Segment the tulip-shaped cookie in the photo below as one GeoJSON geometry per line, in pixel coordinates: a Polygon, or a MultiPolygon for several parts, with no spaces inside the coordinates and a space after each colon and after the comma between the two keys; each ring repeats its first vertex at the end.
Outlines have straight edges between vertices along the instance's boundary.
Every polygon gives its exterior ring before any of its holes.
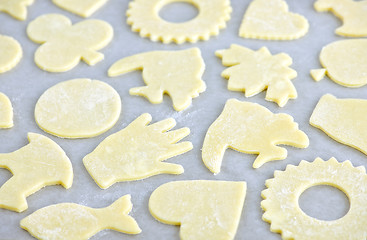
{"type": "Polygon", "coordinates": [[[191,103],[193,98],[198,97],[199,93],[205,91],[206,87],[205,83],[201,78],[205,69],[205,65],[198,47],[185,50],[177,51],[156,51],[139,54],[124,58],[114,63],[108,71],[108,75],[112,77],[117,76],[132,71],[143,69],[143,79],[147,86],[134,88],[130,89],[130,94],[133,95],[145,96],[152,104],[160,104],[163,100],[163,94],[167,94],[171,97],[175,111],[180,111],[186,109],[191,103]]]}
{"type": "Polygon", "coordinates": [[[61,8],[76,14],[83,17],[88,17],[90,16],[107,2],[109,0],[53,0],[53,3],[61,8]]]}
{"type": "Polygon", "coordinates": [[[70,188],[73,180],[73,174],[71,162],[62,149],[54,142],[50,139],[39,134],[29,133],[28,138],[30,143],[14,152],[5,154],[0,154],[0,167],[8,169],[14,175],[0,187],[0,207],[14,211],[21,212],[28,208],[26,197],[46,186],[60,184],[66,188],[70,188]]]}
{"type": "Polygon", "coordinates": [[[64,72],[69,70],[76,66],[81,60],[85,61],[88,65],[93,65],[104,59],[104,55],[96,50],[102,49],[112,40],[113,34],[113,29],[107,22],[100,20],[86,20],[73,25],[72,24],[69,18],[59,14],[47,14],[39,17],[34,20],[28,25],[27,30],[28,37],[33,41],[42,45],[37,50],[35,54],[35,63],[42,69],[51,72],[64,72]]]}
{"type": "Polygon", "coordinates": [[[20,45],[16,40],[11,37],[0,35],[0,73],[3,73],[8,71],[15,67],[19,62],[22,57],[22,49],[20,45]]]}
{"type": "Polygon", "coordinates": [[[27,16],[27,6],[33,4],[34,0],[0,0],[0,11],[8,13],[10,15],[15,18],[19,20],[25,20],[27,16]]]}
{"type": "Polygon", "coordinates": [[[173,174],[181,174],[184,170],[181,165],[161,162],[167,159],[186,152],[192,149],[192,142],[183,142],[175,144],[190,133],[189,128],[183,128],[173,131],[168,131],[176,125],[175,120],[171,118],[147,126],[151,120],[150,114],[143,114],[124,129],[116,133],[111,135],[101,142],[93,152],[84,157],[83,162],[86,168],[92,177],[99,186],[104,189],[109,187],[115,183],[121,181],[128,181],[146,178],[155,175],[164,173],[173,174]]]}
{"type": "Polygon", "coordinates": [[[253,168],[258,168],[267,162],[275,160],[281,160],[287,158],[287,150],[276,145],[280,144],[284,144],[302,148],[307,148],[309,144],[309,140],[306,134],[298,129],[298,124],[294,122],[292,116],[285,114],[274,114],[266,108],[258,104],[247,102],[242,102],[235,99],[228,100],[222,113],[210,127],[205,137],[202,152],[203,161],[210,171],[214,173],[219,173],[220,171],[223,156],[227,148],[231,148],[245,153],[254,154],[259,154],[253,164],[253,168]]]}
{"type": "Polygon", "coordinates": [[[11,128],[13,125],[13,111],[11,103],[8,97],[2,93],[0,93],[0,128],[11,128]]]}
{"type": "Polygon", "coordinates": [[[128,215],[132,208],[132,204],[130,199],[130,195],[125,195],[109,206],[105,208],[95,209],[72,203],[63,203],[49,206],[36,211],[36,212],[21,220],[20,224],[23,229],[27,230],[30,234],[38,239],[69,240],[84,240],[88,239],[100,231],[106,229],[112,229],[121,232],[131,234],[137,234],[142,232],[134,218],[128,215]]]}

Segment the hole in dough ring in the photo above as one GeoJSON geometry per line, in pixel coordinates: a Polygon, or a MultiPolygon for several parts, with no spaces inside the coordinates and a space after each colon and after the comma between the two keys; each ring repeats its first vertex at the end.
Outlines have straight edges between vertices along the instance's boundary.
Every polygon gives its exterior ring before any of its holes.
{"type": "Polygon", "coordinates": [[[219,30],[226,27],[226,23],[230,18],[230,14],[232,10],[229,0],[145,0],[135,0],[130,3],[127,13],[128,18],[127,23],[131,25],[133,31],[140,32],[140,36],[145,37],[150,37],[151,41],[156,41],[160,40],[164,43],[170,43],[173,41],[178,44],[181,44],[187,41],[192,42],[196,42],[199,40],[208,40],[210,36],[219,34],[219,30]],[[193,19],[189,21],[181,23],[173,23],[165,21],[158,15],[163,6],[174,2],[186,2],[191,4],[198,8],[199,14],[193,19]]]}
{"type": "Polygon", "coordinates": [[[266,181],[267,189],[262,192],[262,196],[265,200],[261,201],[261,207],[264,209],[263,220],[267,222],[271,223],[270,231],[281,233],[283,239],[307,240],[311,239],[315,240],[328,239],[338,240],[353,239],[365,240],[367,232],[365,228],[367,221],[367,210],[366,206],[367,202],[367,175],[364,167],[353,167],[350,161],[339,163],[334,157],[327,161],[317,158],[313,163],[301,161],[298,167],[292,165],[288,165],[285,171],[275,171],[274,178],[266,181]],[[298,204],[298,200],[301,194],[307,189],[317,185],[329,185],[338,188],[348,196],[350,204],[350,208],[348,212],[344,217],[331,221],[324,221],[313,218],[305,214],[300,208],[298,204]]]}

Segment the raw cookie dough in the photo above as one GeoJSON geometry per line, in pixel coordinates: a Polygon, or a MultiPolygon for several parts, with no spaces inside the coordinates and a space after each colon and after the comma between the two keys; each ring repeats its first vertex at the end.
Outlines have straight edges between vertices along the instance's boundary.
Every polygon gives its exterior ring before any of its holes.
{"type": "Polygon", "coordinates": [[[45,91],[38,101],[35,108],[35,119],[40,128],[49,133],[59,137],[68,138],[87,138],[96,136],[105,132],[115,125],[120,115],[121,109],[121,100],[119,95],[112,87],[105,83],[97,80],[83,79],[72,79],[74,80],[65,81],[57,84],[45,91]]]}
{"type": "Polygon", "coordinates": [[[34,0],[0,0],[0,11],[7,13],[13,17],[19,20],[25,20],[27,16],[27,7],[32,4],[33,4],[34,0]]]}
{"type": "Polygon", "coordinates": [[[367,155],[367,124],[366,126],[367,118],[367,100],[359,99],[338,99],[330,94],[325,94],[320,100],[314,110],[310,119],[310,124],[315,127],[320,129],[333,139],[341,143],[357,149],[367,155]]]}
{"type": "Polygon", "coordinates": [[[38,239],[66,240],[86,240],[88,239],[100,231],[106,229],[112,229],[121,232],[131,234],[137,234],[142,232],[134,218],[133,218],[127,214],[132,210],[131,195],[125,195],[109,206],[105,208],[95,209],[72,203],[64,203],[48,206],[36,211],[25,218],[21,220],[20,224],[22,228],[26,230],[33,236],[38,239]]]}
{"type": "Polygon", "coordinates": [[[185,109],[190,106],[193,98],[198,97],[199,93],[204,92],[206,88],[205,82],[201,79],[205,68],[205,64],[201,56],[201,53],[198,47],[179,51],[155,51],[143,53],[124,58],[113,64],[108,71],[108,75],[111,77],[117,76],[131,71],[142,70],[143,78],[147,86],[134,88],[130,89],[130,94],[133,95],[145,96],[152,104],[160,104],[163,100],[163,94],[167,94],[171,97],[175,111],[180,111],[185,109]]]}
{"type": "Polygon", "coordinates": [[[86,18],[90,16],[105,4],[108,0],[53,0],[53,3],[59,7],[66,10],[78,15],[86,18]]]}
{"type": "Polygon", "coordinates": [[[93,152],[84,157],[83,162],[86,168],[94,180],[101,188],[105,189],[117,182],[136,180],[146,178],[155,175],[164,173],[173,174],[180,174],[184,172],[182,165],[161,162],[167,159],[186,152],[193,148],[191,142],[183,142],[175,144],[190,133],[189,128],[183,128],[173,131],[168,131],[176,125],[175,119],[170,118],[147,126],[152,118],[150,114],[143,114],[124,129],[116,133],[111,135],[101,142],[93,152]]]}
{"type": "Polygon", "coordinates": [[[335,33],[342,36],[357,37],[362,37],[367,36],[367,0],[317,0],[314,5],[315,9],[319,12],[330,11],[342,21],[343,21],[343,25],[336,29],[335,33]]]}
{"type": "Polygon", "coordinates": [[[323,48],[320,54],[320,61],[322,66],[326,69],[326,73],[330,79],[339,84],[346,87],[360,87],[367,84],[367,39],[353,39],[351,40],[342,40],[331,43],[323,48]]]}
{"type": "Polygon", "coordinates": [[[367,208],[366,209],[367,198],[367,175],[364,167],[353,167],[350,161],[339,163],[334,157],[327,161],[317,158],[313,163],[302,161],[298,167],[292,165],[288,165],[285,171],[275,171],[274,178],[266,181],[267,189],[262,192],[262,196],[265,200],[261,201],[261,207],[264,209],[263,220],[272,224],[269,229],[273,232],[281,233],[283,239],[308,240],[344,240],[348,239],[359,240],[366,240],[367,208]],[[306,215],[300,208],[298,204],[298,200],[301,194],[307,189],[316,185],[330,185],[339,189],[348,196],[350,204],[350,208],[347,214],[342,218],[332,221],[323,221],[306,215]]]}
{"type": "Polygon", "coordinates": [[[22,212],[28,208],[26,197],[46,186],[60,184],[67,189],[71,187],[73,179],[73,172],[71,162],[62,149],[57,144],[47,137],[34,133],[28,133],[29,144],[11,153],[4,153],[0,154],[0,168],[8,169],[13,175],[10,179],[1,186],[0,191],[0,208],[3,208],[18,212],[22,212]]]}
{"type": "Polygon", "coordinates": [[[20,44],[14,38],[2,35],[0,35],[0,73],[3,73],[10,70],[16,66],[19,62],[22,57],[22,49],[20,44]]]}
{"type": "Polygon", "coordinates": [[[309,26],[307,19],[300,15],[289,12],[287,3],[283,0],[253,0],[246,11],[239,32],[239,36],[246,38],[250,38],[272,40],[294,40],[303,37],[308,32],[309,26]]]}
{"type": "Polygon", "coordinates": [[[0,92],[0,128],[9,128],[13,127],[13,109],[10,101],[8,97],[4,94],[0,92]]]}
{"type": "Polygon", "coordinates": [[[202,158],[204,163],[210,171],[216,174],[220,172],[223,157],[227,148],[231,148],[238,151],[251,154],[259,154],[253,164],[253,168],[258,168],[267,162],[275,160],[281,160],[287,158],[287,150],[275,145],[284,144],[294,146],[300,148],[307,148],[309,144],[309,140],[306,134],[302,131],[298,129],[298,124],[294,122],[292,117],[287,114],[274,114],[264,107],[256,103],[242,102],[235,99],[230,99],[227,102],[222,113],[210,127],[205,137],[202,152],[202,158]]]}
{"type": "Polygon", "coordinates": [[[222,77],[228,79],[228,90],[245,92],[245,97],[250,97],[259,93],[267,89],[266,100],[275,102],[282,107],[286,104],[288,100],[297,98],[297,92],[294,86],[290,80],[297,77],[297,72],[289,67],[292,63],[292,59],[289,55],[282,53],[273,56],[265,46],[256,51],[234,44],[228,49],[216,51],[216,55],[221,58],[223,65],[229,67],[222,72],[222,77]]]}
{"type": "Polygon", "coordinates": [[[129,3],[129,8],[127,12],[127,22],[135,32],[139,32],[141,37],[148,37],[153,41],[157,41],[159,40],[167,44],[173,41],[178,44],[181,44],[187,41],[193,43],[199,40],[208,40],[212,36],[218,35],[220,29],[226,28],[226,23],[230,18],[230,14],[232,10],[230,4],[230,0],[147,0],[134,0],[129,3]],[[197,17],[189,21],[181,23],[174,23],[163,20],[159,15],[159,11],[166,5],[175,2],[186,2],[195,6],[200,11],[197,17]]]}
{"type": "Polygon", "coordinates": [[[320,81],[325,77],[326,73],[326,69],[314,69],[310,71],[310,74],[312,77],[316,82],[320,81]]]}
{"type": "Polygon", "coordinates": [[[107,22],[100,20],[86,20],[73,25],[68,17],[58,14],[46,14],[37,18],[30,23],[27,28],[28,37],[33,41],[42,45],[37,50],[35,54],[35,61],[38,67],[46,71],[53,72],[64,72],[73,68],[82,60],[90,65],[94,65],[104,59],[104,55],[97,51],[109,44],[113,37],[113,28],[107,22]]]}
{"type": "Polygon", "coordinates": [[[234,239],[238,226],[246,194],[246,182],[215,181],[201,180],[195,180],[193,181],[179,181],[166,183],[157,188],[152,194],[149,200],[149,209],[152,215],[158,220],[166,224],[181,225],[180,230],[180,238],[183,240],[229,240],[234,239]]]}

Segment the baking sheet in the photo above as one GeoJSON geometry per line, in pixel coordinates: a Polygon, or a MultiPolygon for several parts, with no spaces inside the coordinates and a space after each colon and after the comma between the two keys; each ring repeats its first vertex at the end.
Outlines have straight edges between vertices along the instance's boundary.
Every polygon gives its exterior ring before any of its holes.
{"type": "MultiPolygon", "coordinates": [[[[18,21],[5,14],[0,12],[0,34],[12,36],[20,42],[23,48],[24,55],[19,65],[11,71],[0,75],[0,91],[6,94],[12,102],[14,110],[14,127],[8,130],[0,130],[0,152],[11,152],[27,144],[27,132],[35,132],[45,135],[53,140],[63,148],[73,163],[74,173],[74,181],[71,189],[66,190],[59,186],[48,186],[27,198],[29,208],[23,214],[0,209],[0,239],[33,239],[28,233],[19,227],[19,221],[36,210],[51,204],[71,202],[93,207],[105,207],[126,194],[131,194],[134,206],[131,215],[136,219],[143,231],[138,235],[129,235],[108,230],[100,232],[90,239],[179,239],[179,227],[167,225],[156,221],[150,214],[148,208],[149,197],[153,190],[162,184],[170,181],[200,179],[217,180],[246,181],[248,185],[247,195],[236,239],[280,239],[280,235],[270,232],[269,225],[261,220],[262,212],[260,205],[265,180],[273,177],[274,170],[284,170],[287,164],[298,164],[302,159],[311,161],[320,156],[325,160],[334,156],[340,161],[350,159],[355,166],[367,166],[367,160],[365,155],[354,149],[338,143],[328,137],[321,131],[310,126],[308,122],[313,109],[321,96],[326,93],[331,93],[338,97],[365,98],[366,87],[355,89],[339,86],[327,78],[318,83],[314,82],[309,75],[309,70],[320,67],[318,59],[319,52],[324,45],[342,38],[335,35],[334,30],[342,23],[330,13],[317,13],[313,8],[313,0],[287,0],[290,9],[305,16],[310,21],[310,29],[307,35],[299,40],[289,41],[267,41],[238,38],[238,30],[244,13],[251,0],[232,0],[233,13],[226,29],[222,30],[219,36],[213,37],[208,41],[182,45],[155,43],[132,32],[126,22],[125,14],[128,4],[128,0],[111,0],[90,18],[102,19],[108,22],[114,27],[115,34],[113,42],[99,52],[105,53],[105,60],[92,67],[82,63],[70,71],[63,73],[50,73],[40,70],[33,61],[34,52],[40,46],[28,39],[26,35],[27,24],[36,17],[46,13],[60,13],[68,17],[75,23],[84,19],[56,7],[51,1],[39,0],[28,8],[28,17],[26,21],[18,21]],[[106,190],[101,190],[88,174],[82,163],[82,158],[89,153],[106,137],[115,132],[119,131],[141,114],[146,112],[152,114],[154,122],[170,117],[176,118],[178,128],[187,126],[191,129],[191,133],[185,140],[191,141],[195,147],[192,151],[167,160],[184,166],[186,172],[181,175],[159,175],[138,181],[118,183],[106,190]],[[306,149],[299,149],[288,147],[288,157],[284,160],[267,163],[257,170],[253,169],[252,164],[256,156],[227,150],[220,174],[214,176],[203,164],[201,158],[201,147],[208,127],[218,117],[229,97],[259,103],[276,113],[284,112],[292,115],[301,128],[310,137],[310,146],[306,149]],[[33,113],[36,102],[44,91],[57,83],[74,78],[89,78],[101,80],[113,86],[121,95],[122,103],[122,111],[120,119],[112,129],[97,137],[89,139],[72,140],[57,138],[42,131],[35,123],[33,113]],[[207,85],[207,90],[194,100],[191,107],[181,112],[174,112],[170,98],[165,97],[163,104],[153,105],[146,98],[128,95],[129,88],[143,85],[140,71],[113,78],[107,77],[107,70],[116,60],[138,53],[155,50],[179,50],[191,47],[199,47],[206,64],[206,69],[203,78],[207,85]],[[279,108],[275,103],[264,101],[265,92],[246,99],[243,93],[227,91],[227,81],[219,75],[225,68],[214,54],[216,50],[230,47],[233,42],[255,50],[266,45],[273,54],[283,52],[288,53],[293,59],[292,67],[298,72],[298,76],[293,82],[298,91],[298,99],[290,100],[284,108],[279,108]]],[[[317,214],[326,219],[338,216],[349,208],[348,201],[335,189],[320,187],[303,195],[300,204],[312,214],[317,214]]],[[[183,9],[180,14],[172,14],[170,19],[195,15],[191,8],[183,9]]],[[[12,175],[6,170],[0,168],[0,186],[12,175]]],[[[175,11],[167,7],[167,14],[175,11]]]]}

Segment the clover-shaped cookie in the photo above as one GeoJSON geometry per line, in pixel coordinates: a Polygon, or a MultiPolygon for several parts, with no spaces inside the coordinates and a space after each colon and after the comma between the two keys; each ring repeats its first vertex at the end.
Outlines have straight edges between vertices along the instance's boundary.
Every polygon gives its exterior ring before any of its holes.
{"type": "Polygon", "coordinates": [[[35,54],[35,63],[42,69],[51,72],[64,72],[69,70],[76,66],[81,59],[90,65],[93,65],[104,59],[104,55],[96,51],[101,49],[107,45],[113,38],[113,29],[107,22],[99,20],[86,20],[73,25],[67,17],[59,14],[46,14],[37,18],[28,25],[27,30],[27,34],[32,41],[42,44],[37,50],[35,54]]]}
{"type": "Polygon", "coordinates": [[[33,4],[34,0],[0,0],[0,11],[7,13],[13,17],[19,20],[25,20],[27,16],[27,6],[33,4]]]}

